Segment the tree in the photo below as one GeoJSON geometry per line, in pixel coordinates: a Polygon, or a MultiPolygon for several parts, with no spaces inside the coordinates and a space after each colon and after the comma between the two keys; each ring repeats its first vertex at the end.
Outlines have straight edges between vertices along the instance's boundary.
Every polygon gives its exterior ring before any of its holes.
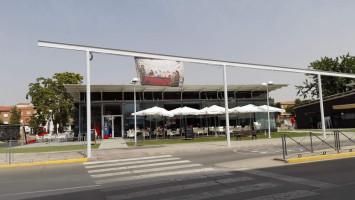
{"type": "MultiPolygon", "coordinates": [[[[347,55],[341,56],[334,59],[327,57],[322,58],[319,60],[312,62],[308,68],[314,70],[318,70],[335,72],[350,73],[355,73],[355,57],[348,54],[347,55]]],[[[338,77],[326,76],[322,76],[321,79],[323,96],[327,96],[348,91],[352,89],[351,86],[346,86],[351,83],[355,83],[354,79],[338,77]]],[[[319,98],[318,83],[318,75],[310,74],[305,74],[308,78],[303,82],[304,86],[296,86],[296,89],[298,89],[297,95],[301,96],[306,99],[309,95],[313,99],[315,97],[319,98]]]]}
{"type": "Polygon", "coordinates": [[[30,119],[30,124],[32,128],[38,127],[39,124],[45,124],[50,118],[53,122],[55,132],[57,129],[57,123],[61,132],[63,127],[74,114],[74,101],[72,96],[65,90],[64,84],[77,84],[82,83],[83,77],[79,74],[68,72],[62,73],[55,73],[52,78],[42,78],[44,77],[37,78],[35,83],[29,83],[29,91],[26,95],[27,99],[31,98],[31,102],[35,107],[37,114],[30,119]]]}
{"type": "Polygon", "coordinates": [[[4,122],[0,117],[0,124],[4,124],[4,122]]]}
{"type": "Polygon", "coordinates": [[[294,106],[300,105],[303,104],[309,103],[313,100],[307,99],[302,100],[298,98],[296,99],[295,100],[295,105],[291,105],[287,106],[285,109],[286,112],[292,114],[290,115],[294,115],[295,113],[295,111],[294,106]]]}
{"type": "Polygon", "coordinates": [[[11,115],[11,116],[9,120],[9,124],[20,124],[21,116],[21,111],[17,109],[17,107],[16,106],[12,106],[11,111],[10,109],[11,115]]]}

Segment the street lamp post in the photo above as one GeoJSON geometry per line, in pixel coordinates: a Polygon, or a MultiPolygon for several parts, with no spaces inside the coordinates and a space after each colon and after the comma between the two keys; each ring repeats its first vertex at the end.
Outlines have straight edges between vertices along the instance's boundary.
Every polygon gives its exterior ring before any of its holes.
{"type": "Polygon", "coordinates": [[[270,123],[270,119],[269,104],[269,88],[268,90],[269,85],[273,85],[273,83],[274,82],[270,81],[267,83],[262,83],[262,85],[266,86],[267,92],[267,108],[268,124],[268,138],[271,138],[271,132],[270,123]]]}
{"type": "MultiPolygon", "coordinates": [[[[134,86],[134,113],[136,113],[136,93],[135,88],[136,82],[137,84],[139,80],[137,79],[139,78],[134,78],[131,80],[131,84],[135,85],[134,86]]],[[[135,146],[137,146],[137,124],[136,115],[134,115],[134,129],[135,135],[134,133],[135,146]]]]}
{"type": "Polygon", "coordinates": [[[49,110],[50,116],[49,117],[48,128],[48,132],[47,130],[48,134],[51,134],[51,128],[50,124],[51,126],[52,116],[52,110],[49,110]]]}

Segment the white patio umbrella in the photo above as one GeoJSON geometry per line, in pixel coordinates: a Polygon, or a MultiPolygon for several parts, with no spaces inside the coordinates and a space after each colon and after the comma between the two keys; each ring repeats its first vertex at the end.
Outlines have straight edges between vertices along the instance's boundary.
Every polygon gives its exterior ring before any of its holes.
{"type": "Polygon", "coordinates": [[[230,109],[230,112],[237,113],[252,113],[261,112],[265,112],[264,110],[259,107],[252,104],[249,104],[244,106],[238,107],[237,107],[230,109]]]}
{"type": "Polygon", "coordinates": [[[213,105],[209,107],[206,107],[200,110],[201,112],[202,110],[202,114],[214,115],[221,114],[225,114],[225,109],[226,108],[215,105],[213,105]]]}
{"type": "Polygon", "coordinates": [[[204,112],[200,110],[188,107],[184,106],[186,107],[181,107],[174,109],[170,111],[173,115],[197,115],[204,114],[204,112]]]}
{"type": "MultiPolygon", "coordinates": [[[[182,116],[193,115],[205,114],[200,110],[188,107],[184,106],[186,107],[181,107],[171,110],[170,112],[174,114],[174,116],[178,115],[182,116]]],[[[187,125],[186,118],[185,116],[185,125],[187,125]]]]}
{"type": "Polygon", "coordinates": [[[169,111],[168,111],[165,109],[160,107],[154,106],[154,107],[139,111],[135,113],[132,113],[132,115],[143,116],[161,116],[172,117],[175,115],[169,111]]]}
{"type": "MultiPolygon", "coordinates": [[[[200,110],[201,112],[202,110],[203,115],[214,115],[214,121],[215,119],[215,115],[224,114],[225,114],[225,108],[220,106],[214,105],[213,105],[209,107],[206,107],[200,110]]],[[[217,138],[217,133],[215,130],[215,135],[217,138]]],[[[216,122],[215,123],[216,125],[216,122]]]]}
{"type": "Polygon", "coordinates": [[[238,107],[237,107],[230,109],[229,110],[230,113],[249,113],[250,115],[250,127],[251,125],[251,113],[264,112],[264,110],[259,107],[252,104],[249,104],[244,106],[238,107]]]}
{"type": "MultiPolygon", "coordinates": [[[[280,108],[269,106],[269,112],[285,112],[285,110],[280,108]]],[[[268,106],[267,105],[263,105],[258,107],[263,110],[265,110],[262,112],[268,112],[268,106]]]]}
{"type": "Polygon", "coordinates": [[[166,110],[166,109],[160,107],[154,106],[154,107],[143,110],[133,113],[132,114],[132,115],[143,116],[157,116],[172,117],[175,115],[171,113],[172,112],[166,110]]]}

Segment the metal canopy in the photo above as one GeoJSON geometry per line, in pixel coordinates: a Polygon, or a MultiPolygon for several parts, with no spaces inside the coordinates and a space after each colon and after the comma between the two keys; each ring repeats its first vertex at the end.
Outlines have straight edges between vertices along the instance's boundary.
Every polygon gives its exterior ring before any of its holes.
{"type": "Polygon", "coordinates": [[[43,41],[39,40],[38,45],[40,47],[44,47],[64,49],[80,51],[88,51],[94,53],[110,54],[114,55],[129,56],[146,58],[150,58],[172,60],[203,64],[224,66],[225,65],[229,67],[236,67],[257,69],[266,70],[282,71],[287,72],[299,73],[318,74],[327,76],[331,76],[351,78],[355,78],[355,74],[333,72],[323,71],[309,70],[297,68],[284,67],[280,66],[267,65],[259,64],[245,63],[230,61],[215,60],[209,59],[188,57],[159,54],[142,52],[125,50],[98,47],[81,45],[74,44],[62,43],[47,41],[43,41]]]}
{"type": "MultiPolygon", "coordinates": [[[[92,59],[91,53],[97,53],[117,55],[126,56],[148,58],[170,60],[195,63],[202,64],[223,66],[223,74],[224,90],[226,110],[226,125],[228,146],[230,146],[229,123],[227,91],[227,84],[226,67],[235,67],[255,69],[264,70],[268,70],[288,72],[296,73],[313,74],[318,75],[318,81],[320,96],[320,105],[322,120],[322,127],[324,140],[326,138],[324,116],[321,82],[321,75],[328,76],[340,77],[349,78],[355,78],[355,74],[322,71],[310,70],[277,66],[245,63],[207,59],[187,57],[160,54],[123,50],[106,48],[71,44],[60,43],[47,41],[39,41],[38,44],[39,47],[44,47],[64,49],[70,50],[83,51],[86,53],[87,70],[87,84],[86,88],[87,102],[87,121],[91,121],[91,100],[90,67],[90,62],[92,59]]],[[[90,132],[90,123],[87,123],[87,157],[90,158],[91,157],[90,132]]]]}

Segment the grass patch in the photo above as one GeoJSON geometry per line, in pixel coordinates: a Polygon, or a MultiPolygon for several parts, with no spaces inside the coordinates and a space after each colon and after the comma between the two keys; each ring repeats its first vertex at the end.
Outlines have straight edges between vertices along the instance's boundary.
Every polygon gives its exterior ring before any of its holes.
{"type": "MultiPolygon", "coordinates": [[[[201,138],[196,138],[191,140],[187,140],[179,138],[173,139],[165,139],[151,140],[139,141],[137,142],[137,146],[142,146],[163,145],[175,144],[186,143],[190,143],[209,142],[226,141],[226,137],[199,137],[201,138]]],[[[272,138],[281,138],[283,133],[285,133],[293,137],[303,137],[307,135],[308,134],[307,132],[301,133],[278,132],[277,132],[270,133],[272,138]]],[[[264,139],[268,138],[268,134],[264,135],[264,133],[259,133],[257,136],[258,139],[264,139]]],[[[134,142],[129,141],[125,143],[130,147],[134,146],[134,142]]],[[[253,138],[249,137],[241,137],[241,140],[250,140],[253,138]]],[[[232,141],[236,139],[235,137],[231,137],[232,141]]]]}
{"type": "MultiPolygon", "coordinates": [[[[12,152],[15,153],[32,153],[49,152],[68,151],[80,150],[84,150],[86,147],[86,145],[70,145],[66,146],[60,146],[42,147],[24,148],[12,148],[12,152]]],[[[0,149],[0,153],[8,153],[8,149],[9,150],[7,147],[3,147],[1,148],[0,149]]],[[[98,148],[100,145],[101,144],[96,144],[91,146],[92,149],[98,149],[98,148]]]]}

